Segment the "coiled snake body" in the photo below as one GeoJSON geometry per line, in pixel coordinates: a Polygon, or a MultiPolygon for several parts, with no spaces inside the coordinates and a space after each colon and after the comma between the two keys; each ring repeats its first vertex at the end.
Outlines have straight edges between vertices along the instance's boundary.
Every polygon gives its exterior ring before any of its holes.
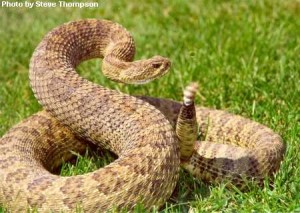
{"type": "Polygon", "coordinates": [[[200,132],[206,141],[197,142],[188,149],[178,143],[177,134],[179,139],[195,140],[194,127],[188,122],[193,122],[195,112],[189,113],[189,108],[194,107],[193,102],[186,105],[174,101],[145,97],[134,97],[93,84],[77,75],[75,68],[79,63],[87,59],[99,57],[103,58],[102,68],[105,75],[116,81],[127,83],[144,83],[166,73],[170,65],[169,60],[159,56],[150,59],[131,62],[134,55],[134,44],[132,38],[126,30],[119,25],[109,21],[89,19],[68,23],[54,29],[46,35],[35,51],[30,64],[30,82],[36,96],[45,109],[23,121],[14,127],[0,139],[0,203],[13,211],[21,211],[29,208],[41,211],[73,211],[79,207],[85,211],[92,212],[124,207],[130,209],[140,202],[147,208],[154,206],[161,206],[170,196],[177,182],[181,155],[181,165],[198,177],[210,181],[217,181],[226,178],[239,182],[252,177],[259,180],[274,173],[278,168],[284,152],[284,148],[281,137],[268,128],[247,119],[221,111],[198,107],[196,111],[200,132]],[[81,152],[86,148],[86,141],[90,141],[118,155],[118,159],[104,168],[87,174],[62,178],[50,172],[61,164],[61,159],[68,160],[71,156],[70,150],[81,152]],[[184,157],[185,150],[192,152],[184,157]],[[183,116],[178,118],[179,110],[183,116]]]}

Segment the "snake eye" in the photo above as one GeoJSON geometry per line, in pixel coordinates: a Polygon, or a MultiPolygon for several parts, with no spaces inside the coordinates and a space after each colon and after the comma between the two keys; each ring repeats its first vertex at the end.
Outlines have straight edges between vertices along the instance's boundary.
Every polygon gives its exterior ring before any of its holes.
{"type": "Polygon", "coordinates": [[[153,63],[152,66],[155,70],[156,69],[160,68],[162,64],[160,63],[153,63]]]}

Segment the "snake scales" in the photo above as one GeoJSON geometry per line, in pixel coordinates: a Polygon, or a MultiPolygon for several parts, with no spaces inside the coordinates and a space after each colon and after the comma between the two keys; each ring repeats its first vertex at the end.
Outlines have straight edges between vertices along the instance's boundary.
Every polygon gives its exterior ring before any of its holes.
{"type": "MultiPolygon", "coordinates": [[[[15,212],[30,208],[42,211],[73,211],[78,207],[87,212],[103,211],[115,207],[132,209],[139,201],[148,209],[153,206],[161,206],[170,196],[177,182],[180,165],[197,177],[208,181],[215,182],[226,178],[241,184],[245,178],[253,178],[260,180],[274,173],[279,167],[285,149],[281,137],[268,128],[245,118],[222,111],[199,107],[195,107],[201,140],[192,146],[192,157],[180,160],[178,141],[174,129],[179,120],[178,113],[186,106],[174,101],[148,97],[134,97],[96,85],[77,75],[75,68],[79,63],[87,59],[99,57],[103,58],[103,73],[113,80],[128,83],[145,83],[166,73],[170,65],[169,60],[159,56],[149,59],[132,62],[135,50],[133,40],[129,33],[119,25],[110,21],[89,19],[65,24],[52,30],[45,37],[34,52],[30,65],[30,80],[34,93],[45,110],[35,114],[10,129],[0,140],[0,203],[15,212]],[[90,141],[118,155],[118,159],[104,168],[87,174],[62,178],[50,172],[61,164],[61,159],[68,160],[71,156],[70,150],[81,152],[86,148],[86,141],[90,141]]],[[[193,120],[195,112],[186,111],[187,117],[193,120]]],[[[183,134],[184,137],[195,140],[195,135],[183,134]]]]}

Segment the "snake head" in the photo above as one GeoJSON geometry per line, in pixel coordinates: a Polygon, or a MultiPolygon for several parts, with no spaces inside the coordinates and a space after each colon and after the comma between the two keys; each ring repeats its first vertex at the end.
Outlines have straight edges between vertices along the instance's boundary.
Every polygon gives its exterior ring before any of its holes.
{"type": "Polygon", "coordinates": [[[170,68],[171,64],[170,60],[161,56],[155,56],[149,59],[135,61],[130,63],[130,66],[120,72],[120,79],[123,83],[132,84],[144,84],[149,82],[166,74],[170,68]]]}

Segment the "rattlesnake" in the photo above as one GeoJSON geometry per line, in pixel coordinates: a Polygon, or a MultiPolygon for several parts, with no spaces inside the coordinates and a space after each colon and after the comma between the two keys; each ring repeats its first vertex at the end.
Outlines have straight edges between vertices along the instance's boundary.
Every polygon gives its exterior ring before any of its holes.
{"type": "Polygon", "coordinates": [[[186,89],[184,104],[169,100],[147,97],[134,97],[96,85],[78,76],[74,69],[81,61],[97,57],[103,58],[102,70],[108,78],[126,83],[145,83],[166,73],[170,65],[170,60],[157,56],[150,59],[131,62],[135,51],[133,40],[129,33],[121,26],[111,21],[88,19],[68,23],[54,29],[48,33],[36,49],[30,62],[30,82],[36,97],[45,109],[31,116],[15,126],[0,139],[0,203],[9,209],[16,212],[30,208],[42,211],[73,211],[78,207],[86,212],[104,211],[114,207],[132,209],[138,202],[148,209],[154,206],[161,206],[170,196],[177,182],[180,165],[198,177],[213,182],[228,178],[238,183],[252,177],[259,181],[277,171],[284,152],[284,147],[281,137],[265,126],[227,112],[200,107],[196,107],[196,114],[201,136],[206,142],[196,142],[193,148],[182,145],[182,140],[195,140],[198,135],[194,135],[195,110],[193,100],[195,86],[191,86],[186,89]],[[70,150],[81,152],[85,149],[88,140],[118,155],[118,159],[105,167],[87,174],[62,178],[50,172],[60,164],[62,159],[67,160],[72,156],[70,150]],[[188,122],[177,117],[180,109],[188,122]],[[179,147],[177,134],[181,142],[179,147]]]}

